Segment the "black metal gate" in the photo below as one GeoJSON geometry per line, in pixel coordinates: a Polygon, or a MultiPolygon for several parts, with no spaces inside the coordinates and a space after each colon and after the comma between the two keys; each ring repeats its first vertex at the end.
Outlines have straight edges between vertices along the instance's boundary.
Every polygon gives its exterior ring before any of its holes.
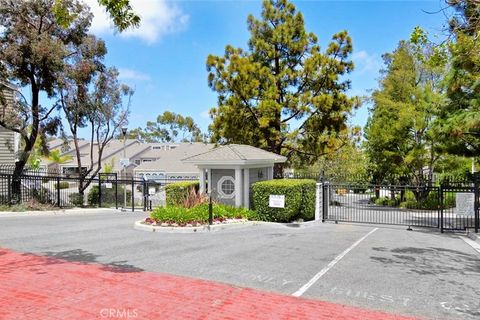
{"type": "Polygon", "coordinates": [[[480,177],[478,173],[464,180],[444,180],[437,186],[384,185],[377,185],[353,183],[335,183],[323,182],[321,202],[322,220],[362,223],[398,225],[439,228],[442,232],[446,230],[471,230],[478,233],[480,228],[480,177]]]}
{"type": "Polygon", "coordinates": [[[446,180],[440,185],[442,199],[441,218],[441,223],[440,228],[442,232],[445,230],[462,230],[473,229],[477,234],[480,227],[480,176],[477,172],[472,178],[461,181],[454,181],[446,180]]]}
{"type": "Polygon", "coordinates": [[[118,190],[118,184],[117,173],[99,173],[98,186],[98,203],[99,207],[111,207],[115,206],[118,210],[119,197],[118,190]]]}
{"type": "Polygon", "coordinates": [[[438,228],[440,225],[440,211],[441,195],[439,187],[423,187],[396,185],[377,185],[347,184],[331,183],[325,182],[323,185],[322,208],[323,214],[323,220],[378,224],[401,225],[423,227],[431,227],[438,228]]]}

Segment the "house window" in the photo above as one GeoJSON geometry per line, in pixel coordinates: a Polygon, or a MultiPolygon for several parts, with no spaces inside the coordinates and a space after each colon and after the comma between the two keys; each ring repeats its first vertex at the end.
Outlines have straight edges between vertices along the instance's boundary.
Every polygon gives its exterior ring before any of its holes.
{"type": "Polygon", "coordinates": [[[135,159],[134,161],[135,165],[140,165],[141,161],[140,159],[135,159]]]}
{"type": "Polygon", "coordinates": [[[233,177],[229,176],[224,176],[219,179],[219,180],[217,184],[217,189],[220,197],[223,198],[230,199],[234,198],[235,194],[235,181],[233,177]]]}
{"type": "Polygon", "coordinates": [[[141,161],[145,163],[146,162],[152,162],[152,159],[144,159],[141,161]]]}
{"type": "Polygon", "coordinates": [[[161,150],[164,148],[161,146],[153,146],[152,149],[155,150],[161,150]]]}

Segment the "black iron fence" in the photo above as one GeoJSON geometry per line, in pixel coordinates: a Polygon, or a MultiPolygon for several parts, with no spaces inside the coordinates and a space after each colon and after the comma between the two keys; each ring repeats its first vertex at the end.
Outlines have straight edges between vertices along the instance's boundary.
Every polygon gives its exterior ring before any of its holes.
{"type": "Polygon", "coordinates": [[[85,207],[121,208],[128,210],[142,209],[146,210],[153,207],[165,205],[165,192],[164,187],[169,184],[182,181],[193,180],[179,177],[165,177],[159,180],[147,180],[136,177],[127,179],[118,177],[117,173],[102,173],[92,179],[86,188],[80,193],[80,185],[86,186],[86,181],[82,182],[78,176],[70,175],[63,175],[55,171],[31,170],[26,171],[15,179],[13,174],[4,168],[0,168],[0,205],[8,206],[17,205],[25,205],[29,207],[56,207],[60,208],[85,207]]]}
{"type": "Polygon", "coordinates": [[[425,227],[439,227],[439,208],[441,199],[438,187],[420,187],[393,185],[387,186],[348,184],[330,183],[326,182],[323,186],[323,219],[325,220],[379,224],[402,225],[425,227]]]}
{"type": "Polygon", "coordinates": [[[473,230],[478,233],[480,226],[480,173],[458,177],[440,176],[426,184],[410,184],[406,183],[390,184],[384,182],[380,183],[373,183],[357,179],[347,182],[335,179],[330,180],[322,174],[301,172],[297,174],[286,174],[283,178],[301,178],[314,179],[320,183],[322,187],[320,208],[322,220],[365,223],[399,225],[438,228],[442,231],[447,230],[473,230]]]}
{"type": "Polygon", "coordinates": [[[443,205],[440,209],[441,223],[440,227],[442,231],[447,230],[460,230],[473,229],[478,234],[480,227],[480,175],[478,172],[470,179],[459,181],[444,181],[440,187],[442,199],[441,201],[443,205]]]}
{"type": "Polygon", "coordinates": [[[410,185],[423,185],[440,186],[440,184],[459,184],[472,183],[475,174],[467,172],[461,175],[453,175],[437,173],[429,174],[426,173],[422,176],[414,175],[391,175],[380,177],[376,177],[366,174],[350,175],[343,172],[331,173],[327,173],[324,171],[318,171],[298,170],[292,171],[286,170],[281,173],[275,173],[275,178],[278,179],[284,178],[289,179],[310,179],[318,181],[327,181],[331,183],[343,184],[386,185],[401,185],[405,186],[410,185]]]}
{"type": "Polygon", "coordinates": [[[462,230],[473,229],[477,234],[480,226],[480,185],[478,177],[474,181],[448,184],[443,182],[438,186],[379,185],[344,184],[323,182],[322,213],[323,220],[414,226],[439,228],[442,232],[446,230],[462,230]]]}

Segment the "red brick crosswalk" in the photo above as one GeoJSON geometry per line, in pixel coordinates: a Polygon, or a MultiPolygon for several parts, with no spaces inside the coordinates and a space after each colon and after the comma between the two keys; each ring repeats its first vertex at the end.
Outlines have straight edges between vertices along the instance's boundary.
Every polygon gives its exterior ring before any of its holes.
{"type": "Polygon", "coordinates": [[[150,272],[130,272],[98,264],[73,262],[30,254],[24,254],[5,249],[0,249],[0,320],[19,319],[171,319],[350,319],[369,319],[382,320],[411,318],[321,301],[299,298],[208,281],[150,272]]]}

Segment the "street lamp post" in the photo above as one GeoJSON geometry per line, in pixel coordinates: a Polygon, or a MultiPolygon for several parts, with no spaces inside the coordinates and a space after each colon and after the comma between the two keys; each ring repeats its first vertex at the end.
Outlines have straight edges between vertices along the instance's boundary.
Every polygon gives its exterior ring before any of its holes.
{"type": "MultiPolygon", "coordinates": [[[[124,209],[126,212],[127,204],[127,198],[126,185],[126,163],[123,163],[123,170],[124,190],[124,209]]],[[[126,141],[127,127],[125,126],[121,128],[121,129],[123,137],[123,161],[126,161],[126,141]]]]}

